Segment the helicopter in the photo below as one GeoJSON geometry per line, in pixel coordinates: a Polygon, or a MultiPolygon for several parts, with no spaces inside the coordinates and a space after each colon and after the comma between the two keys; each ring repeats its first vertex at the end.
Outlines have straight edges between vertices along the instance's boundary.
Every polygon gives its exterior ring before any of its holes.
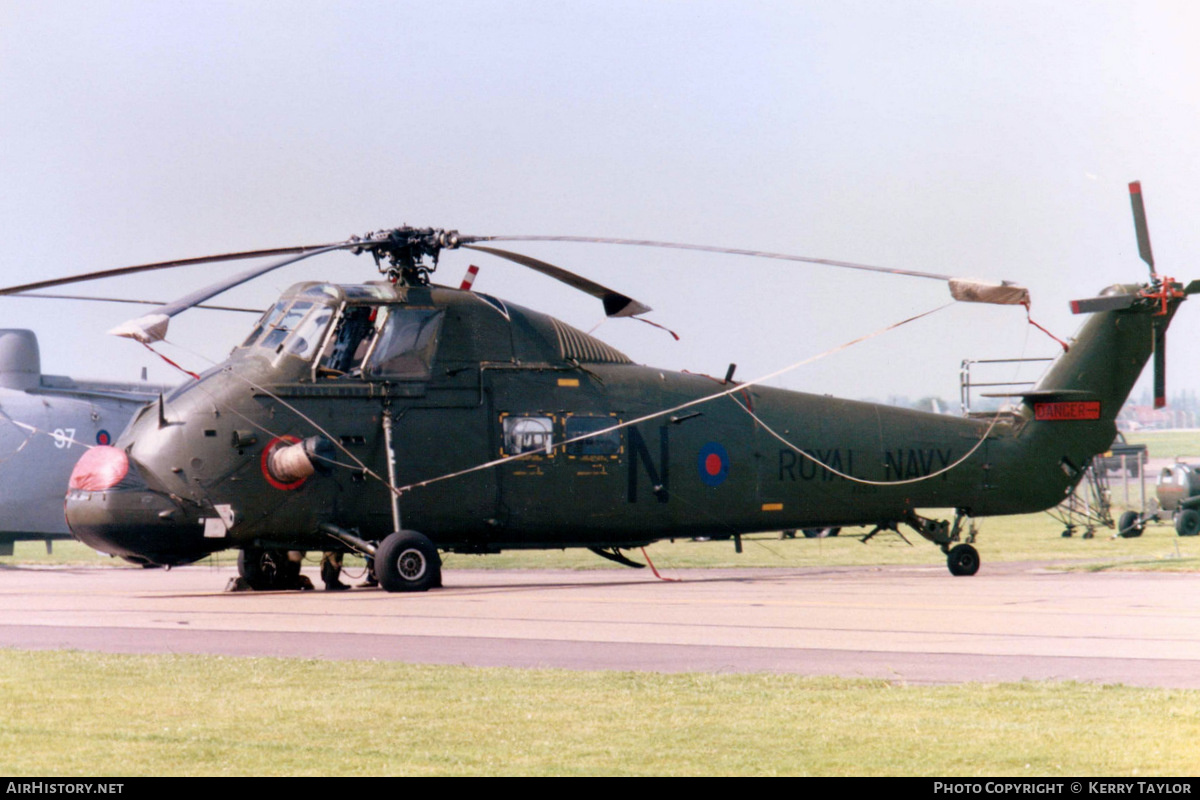
{"type": "Polygon", "coordinates": [[[136,411],[168,387],[144,382],[90,381],[42,373],[40,351],[36,333],[25,329],[0,329],[0,521],[0,555],[11,556],[17,541],[44,541],[49,552],[53,541],[72,538],[62,512],[62,494],[80,452],[91,444],[110,445],[136,411]]]}
{"type": "MultiPolygon", "coordinates": [[[[442,229],[402,227],[330,244],[262,250],[109,270],[0,290],[6,293],[183,264],[277,255],[288,257],[203,288],[111,331],[147,343],[163,339],[171,317],[233,286],[295,261],[338,249],[372,255],[385,279],[365,284],[298,283],[283,293],[226,360],[142,408],[113,445],[90,448],[75,466],[64,505],[72,534],[95,549],[141,564],[180,565],[235,547],[241,576],[254,589],[294,588],[304,550],[355,552],[366,556],[380,585],[388,591],[422,591],[442,585],[440,551],[462,553],[583,547],[617,562],[640,567],[621,551],[676,537],[735,537],[752,532],[862,525],[885,531],[904,524],[944,551],[952,575],[975,575],[981,560],[963,524],[973,518],[1040,511],[1060,503],[1114,438],[1115,416],[1153,353],[1158,397],[1165,396],[1165,332],[1179,305],[1200,286],[1156,274],[1137,183],[1130,186],[1140,253],[1150,266],[1150,283],[1117,285],[1072,307],[1090,315],[1073,342],[1012,411],[979,418],[949,416],[735,382],[732,365],[724,380],[637,365],[621,352],[553,317],[482,293],[431,282],[440,252],[461,247],[491,253],[557,278],[602,300],[607,315],[636,317],[650,309],[628,296],[531,257],[479,243],[506,239],[569,240],[573,237],[473,237],[442,229]],[[921,516],[929,508],[954,509],[954,521],[921,516]]],[[[1023,287],[950,281],[952,296],[1006,303],[1028,302],[1023,287]]],[[[591,241],[712,249],[693,245],[587,239],[591,241]]],[[[864,265],[789,257],[865,269],[864,265]]]]}

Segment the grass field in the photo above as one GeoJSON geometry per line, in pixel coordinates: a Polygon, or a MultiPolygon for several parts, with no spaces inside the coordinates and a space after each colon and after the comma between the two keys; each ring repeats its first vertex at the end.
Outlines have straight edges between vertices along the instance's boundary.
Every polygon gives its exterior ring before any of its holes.
{"type": "Polygon", "coordinates": [[[1200,761],[1200,692],[1036,683],[923,687],[885,682],[771,675],[655,674],[435,667],[384,663],[175,656],[154,657],[0,650],[0,772],[9,776],[268,775],[670,775],[1148,776],[1194,774],[1200,761]]]}
{"type": "Polygon", "coordinates": [[[1151,458],[1200,457],[1200,430],[1183,430],[1142,431],[1125,433],[1126,441],[1131,444],[1146,444],[1151,458]]]}
{"type": "MultiPolygon", "coordinates": [[[[225,657],[137,656],[0,650],[0,773],[15,775],[713,775],[1137,776],[1193,774],[1200,765],[1200,692],[1073,684],[1031,683],[926,687],[885,682],[762,675],[591,673],[225,657]]],[[[1169,525],[1151,525],[1139,539],[1117,539],[1103,528],[1092,539],[1061,537],[1062,524],[1041,515],[982,520],[978,544],[984,562],[1027,561],[1054,563],[1065,569],[1200,569],[1200,537],[1180,539],[1169,525]]],[[[777,567],[892,564],[945,564],[938,549],[908,532],[912,547],[892,532],[862,545],[848,528],[837,538],[780,540],[777,533],[745,537],[740,556],[731,541],[659,543],[647,549],[661,571],[707,567],[777,567]]],[[[514,552],[491,556],[446,555],[445,568],[613,568],[586,550],[514,552]]],[[[56,542],[51,562],[100,564],[133,569],[72,542],[56,542]]],[[[42,543],[22,543],[0,565],[47,561],[42,543]]]]}

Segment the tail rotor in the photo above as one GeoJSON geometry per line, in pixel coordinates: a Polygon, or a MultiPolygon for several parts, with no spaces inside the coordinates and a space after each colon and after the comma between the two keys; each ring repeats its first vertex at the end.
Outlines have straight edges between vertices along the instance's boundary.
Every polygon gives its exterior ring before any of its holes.
{"type": "Polygon", "coordinates": [[[1114,287],[1100,296],[1072,301],[1071,310],[1075,314],[1125,310],[1153,313],[1157,318],[1154,325],[1154,408],[1163,408],[1166,404],[1166,335],[1172,304],[1200,291],[1200,280],[1189,283],[1186,287],[1173,278],[1159,276],[1154,263],[1140,181],[1129,183],[1129,189],[1139,254],[1150,270],[1150,282],[1140,287],[1114,287]]]}

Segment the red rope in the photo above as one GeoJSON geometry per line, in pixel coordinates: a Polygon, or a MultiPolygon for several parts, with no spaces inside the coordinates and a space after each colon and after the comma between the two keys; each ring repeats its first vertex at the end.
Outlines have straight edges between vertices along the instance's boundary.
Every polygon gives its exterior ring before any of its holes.
{"type": "Polygon", "coordinates": [[[667,578],[660,575],[646,551],[642,546],[641,551],[656,578],[666,582],[680,582],[682,579],[674,578],[667,578]]]}
{"type": "Polygon", "coordinates": [[[1064,353],[1069,352],[1069,345],[1032,319],[1030,312],[1030,304],[1028,300],[1022,303],[1025,308],[1027,315],[1027,321],[1032,325],[1043,332],[1063,347],[1064,353]]]}
{"type": "Polygon", "coordinates": [[[190,376],[194,379],[199,380],[199,375],[184,368],[174,361],[157,351],[147,343],[143,342],[144,347],[159,357],[174,368],[190,376]]]}
{"type": "Polygon", "coordinates": [[[680,336],[672,330],[662,325],[642,317],[634,316],[632,318],[667,332],[673,337],[675,341],[680,341],[680,336]]]}

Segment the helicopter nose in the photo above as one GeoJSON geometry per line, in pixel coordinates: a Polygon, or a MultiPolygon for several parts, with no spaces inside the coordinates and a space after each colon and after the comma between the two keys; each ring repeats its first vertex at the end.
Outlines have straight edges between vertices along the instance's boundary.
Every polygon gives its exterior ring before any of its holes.
{"type": "Polygon", "coordinates": [[[204,546],[203,525],[167,494],[152,490],[123,450],[109,446],[97,446],[87,451],[77,463],[70,478],[65,504],[67,523],[74,537],[96,550],[143,564],[178,565],[198,560],[214,548],[204,546]]]}

